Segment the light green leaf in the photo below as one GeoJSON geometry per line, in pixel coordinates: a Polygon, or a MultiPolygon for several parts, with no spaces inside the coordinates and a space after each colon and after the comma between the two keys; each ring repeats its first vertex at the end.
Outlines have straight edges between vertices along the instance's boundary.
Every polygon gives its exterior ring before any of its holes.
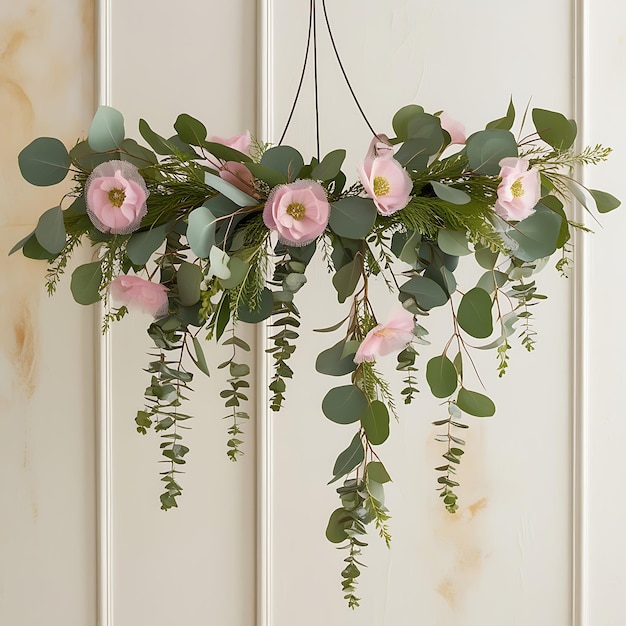
{"type": "Polygon", "coordinates": [[[339,387],[333,388],[328,391],[322,402],[322,410],[325,416],[330,420],[339,424],[348,424],[356,422],[362,419],[368,407],[367,399],[361,390],[354,385],[346,385],[339,387]]]}
{"type": "Polygon", "coordinates": [[[135,265],[145,265],[148,261],[153,253],[162,245],[165,240],[170,224],[164,224],[145,231],[136,232],[132,234],[127,244],[126,253],[131,262],[135,265]]]}
{"type": "Polygon", "coordinates": [[[99,152],[105,152],[119,148],[124,140],[125,133],[123,116],[120,112],[113,108],[108,106],[99,106],[93,119],[88,134],[88,143],[91,148],[99,152]]]}
{"type": "Polygon", "coordinates": [[[72,274],[70,288],[75,301],[80,304],[87,305],[97,302],[101,299],[100,292],[100,287],[102,279],[101,262],[92,262],[77,267],[72,274]]]}
{"type": "Polygon", "coordinates": [[[338,456],[333,469],[333,478],[329,484],[348,474],[364,461],[365,455],[364,449],[360,437],[360,433],[357,433],[350,443],[349,447],[338,456]]]}
{"type": "Polygon", "coordinates": [[[445,229],[439,229],[437,243],[439,247],[443,252],[452,256],[463,256],[472,253],[468,246],[468,242],[466,233],[462,231],[445,229]]]}
{"type": "Polygon", "coordinates": [[[210,262],[209,276],[215,276],[221,279],[229,279],[231,276],[231,272],[228,266],[230,259],[229,255],[223,250],[213,245],[209,254],[209,264],[210,262]]]}
{"type": "Polygon", "coordinates": [[[492,301],[490,295],[482,289],[475,287],[463,295],[457,314],[457,320],[461,328],[473,337],[478,338],[485,338],[490,336],[493,331],[492,308],[492,301]]]}
{"type": "Polygon", "coordinates": [[[57,254],[61,252],[65,246],[66,240],[66,233],[63,218],[63,213],[60,206],[56,206],[46,211],[39,219],[35,232],[35,236],[40,245],[46,250],[52,254],[57,254]]]}
{"type": "Polygon", "coordinates": [[[209,172],[205,172],[205,183],[241,207],[248,206],[253,206],[259,203],[258,201],[225,180],[209,172]]]}
{"type": "Polygon", "coordinates": [[[215,244],[215,239],[216,219],[212,212],[205,206],[200,206],[193,210],[188,217],[187,238],[192,252],[199,258],[208,258],[211,250],[215,244]]]}
{"type": "Polygon", "coordinates": [[[457,205],[463,205],[468,203],[471,199],[467,193],[459,189],[434,181],[429,181],[437,197],[447,202],[457,205]]]}
{"type": "Polygon", "coordinates": [[[368,407],[362,419],[362,423],[368,440],[372,445],[379,445],[385,442],[389,436],[389,413],[385,404],[375,399],[368,407]]]}
{"type": "Polygon", "coordinates": [[[375,205],[371,199],[353,196],[342,199],[332,204],[329,222],[329,226],[333,232],[341,237],[345,237],[351,239],[364,239],[370,232],[374,224],[377,213],[375,205]]]}
{"type": "Polygon", "coordinates": [[[495,415],[495,406],[492,400],[486,396],[477,392],[470,391],[462,387],[459,391],[456,403],[459,408],[464,412],[477,417],[489,417],[495,415]]]}
{"type": "Polygon", "coordinates": [[[435,397],[440,398],[448,397],[453,394],[457,387],[458,383],[458,373],[452,361],[445,355],[441,355],[432,358],[428,361],[426,373],[426,378],[432,393],[435,397]]]}
{"type": "Polygon", "coordinates": [[[34,140],[19,153],[18,160],[20,171],[25,180],[36,186],[49,186],[59,183],[66,177],[70,164],[70,157],[63,143],[55,138],[41,137],[34,140]]]}

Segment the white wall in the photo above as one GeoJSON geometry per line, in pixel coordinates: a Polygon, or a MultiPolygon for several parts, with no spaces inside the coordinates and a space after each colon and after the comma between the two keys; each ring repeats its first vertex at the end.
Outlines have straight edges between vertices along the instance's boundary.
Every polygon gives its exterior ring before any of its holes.
{"type": "MultiPolygon", "coordinates": [[[[128,318],[114,328],[111,339],[111,463],[105,468],[113,490],[107,508],[112,523],[100,540],[110,542],[110,579],[100,579],[106,626],[224,623],[229,626],[388,625],[438,624],[616,626],[622,623],[620,593],[625,581],[619,565],[626,553],[621,531],[620,456],[623,434],[619,390],[625,381],[620,357],[625,341],[616,336],[623,302],[618,276],[607,268],[618,261],[626,217],[619,213],[602,217],[603,228],[580,244],[573,276],[566,281],[548,267],[538,278],[550,299],[536,310],[537,349],[530,355],[515,345],[507,377],[497,380],[494,356],[481,359],[481,372],[499,410],[493,419],[472,422],[460,476],[461,508],[454,517],[444,512],[434,489],[440,453],[430,423],[442,414],[426,393],[402,416],[381,452],[395,479],[388,492],[393,544],[388,552],[372,532],[361,583],[362,609],[353,613],[345,608],[340,590],[341,553],[325,541],[324,528],[337,496],[327,482],[335,457],[352,435],[323,417],[318,407],[330,383],[314,372],[315,355],[333,339],[309,332],[343,318],[322,262],[315,263],[298,298],[304,322],[284,411],[268,415],[263,406],[246,430],[246,457],[235,466],[226,460],[219,377],[196,381],[190,458],[179,511],[159,511],[158,437],[137,435],[133,422],[146,383],[145,318],[128,318]]],[[[494,0],[480,2],[328,0],[328,9],[342,58],[363,107],[377,131],[388,132],[393,112],[413,101],[433,112],[444,108],[474,131],[504,112],[511,94],[520,112],[528,103],[577,115],[585,140],[614,146],[611,163],[586,174],[588,184],[618,194],[626,131],[622,128],[625,13],[607,1],[530,0],[513,13],[494,0]],[[584,13],[586,29],[575,22],[584,13]]],[[[0,257],[4,303],[0,310],[1,460],[7,496],[0,505],[0,624],[86,626],[96,623],[96,411],[94,389],[98,335],[92,312],[71,302],[67,280],[54,300],[44,298],[43,268],[31,260],[0,257]]],[[[165,135],[180,111],[202,118],[212,134],[227,136],[248,128],[277,141],[295,91],[306,37],[307,3],[282,0],[228,2],[111,0],[110,104],[125,112],[127,134],[139,138],[135,123],[140,116],[165,135]],[[259,55],[269,60],[259,74],[259,55]]],[[[93,3],[38,1],[0,8],[0,109],[6,119],[0,182],[11,200],[3,202],[0,232],[5,250],[30,229],[41,211],[57,202],[58,188],[36,190],[20,180],[14,156],[33,137],[48,134],[70,141],[85,133],[93,107],[93,3]]],[[[319,20],[322,152],[346,146],[350,173],[369,143],[369,134],[343,84],[319,20]]],[[[314,152],[311,82],[306,86],[287,140],[308,156],[314,152]]],[[[444,337],[449,323],[432,315],[431,334],[444,337]]],[[[256,356],[263,365],[262,338],[256,356]]]]}

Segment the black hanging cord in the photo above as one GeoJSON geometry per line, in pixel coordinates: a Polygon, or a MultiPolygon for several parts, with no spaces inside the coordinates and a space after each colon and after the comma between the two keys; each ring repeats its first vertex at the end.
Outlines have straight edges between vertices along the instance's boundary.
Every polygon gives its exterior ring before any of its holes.
{"type": "MultiPolygon", "coordinates": [[[[319,162],[320,156],[320,140],[318,76],[317,39],[316,16],[316,0],[310,0],[309,7],[309,20],[307,42],[303,64],[298,86],[288,118],[278,144],[281,145],[292,120],[301,91],[307,67],[311,41],[313,41],[314,76],[315,115],[317,158],[319,162]]],[[[349,80],[336,46],[327,12],[325,0],[321,0],[326,25],[334,53],[346,83],[354,101],[366,124],[373,135],[378,136],[365,114],[358,100],[349,80]]]]}
{"type": "Polygon", "coordinates": [[[280,139],[277,145],[281,145],[291,122],[299,97],[303,83],[307,65],[311,39],[313,21],[314,5],[315,0],[310,0],[309,21],[307,40],[307,44],[302,69],[298,86],[290,112],[280,139]]]}
{"type": "Polygon", "coordinates": [[[356,105],[368,127],[374,136],[377,136],[377,134],[368,120],[359,102],[351,85],[337,49],[332,32],[326,8],[325,0],[322,0],[322,6],[326,24],[333,49],[344,78],[356,105]]]}

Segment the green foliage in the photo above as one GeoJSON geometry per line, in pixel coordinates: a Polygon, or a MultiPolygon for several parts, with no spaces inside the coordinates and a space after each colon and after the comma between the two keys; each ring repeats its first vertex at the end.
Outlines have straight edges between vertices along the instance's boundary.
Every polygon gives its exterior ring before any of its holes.
{"type": "Polygon", "coordinates": [[[20,171],[25,180],[36,186],[48,186],[57,184],[64,180],[70,167],[70,158],[67,150],[61,141],[55,138],[41,137],[33,141],[20,152],[18,159],[20,171]]]}

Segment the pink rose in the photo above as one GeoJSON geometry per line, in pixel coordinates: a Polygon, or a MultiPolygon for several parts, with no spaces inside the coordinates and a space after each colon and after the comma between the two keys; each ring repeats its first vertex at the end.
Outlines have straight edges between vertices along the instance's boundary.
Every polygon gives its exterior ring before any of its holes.
{"type": "Polygon", "coordinates": [[[312,180],[298,180],[292,183],[277,186],[272,190],[264,207],[263,216],[265,225],[270,229],[278,232],[280,241],[290,246],[303,246],[315,240],[325,229],[329,219],[330,209],[325,190],[320,184],[312,180]]]}
{"type": "Polygon", "coordinates": [[[254,187],[254,178],[248,168],[240,162],[229,161],[224,163],[219,171],[219,176],[240,190],[252,196],[258,197],[258,194],[254,187]]]}
{"type": "Polygon", "coordinates": [[[251,142],[251,136],[249,130],[244,133],[228,138],[223,138],[215,136],[207,138],[209,142],[218,143],[235,149],[244,154],[249,154],[249,149],[251,142]]]}
{"type": "Polygon", "coordinates": [[[451,139],[450,145],[455,144],[465,144],[467,138],[466,135],[466,130],[464,125],[453,118],[447,113],[444,110],[439,116],[442,129],[446,131],[450,135],[451,139]]]}
{"type": "Polygon", "coordinates": [[[141,220],[147,211],[146,200],[149,194],[144,181],[138,172],[137,167],[127,161],[111,160],[97,166],[93,171],[86,182],[85,191],[87,212],[94,226],[103,233],[122,234],[127,234],[139,229],[141,220]]]}
{"type": "Polygon", "coordinates": [[[398,309],[385,324],[380,324],[370,330],[361,343],[354,357],[354,362],[358,364],[376,361],[378,357],[403,350],[411,341],[413,337],[414,321],[413,315],[404,309],[398,309]]]}
{"type": "Polygon", "coordinates": [[[358,167],[359,177],[366,193],[374,202],[378,211],[383,215],[390,215],[408,205],[412,188],[412,182],[407,172],[393,157],[393,148],[388,142],[384,141],[385,137],[381,135],[372,140],[366,158],[358,167]]]}
{"type": "Polygon", "coordinates": [[[494,208],[495,212],[501,217],[506,220],[520,221],[534,213],[534,209],[540,198],[540,176],[538,170],[534,168],[529,168],[529,162],[521,158],[510,157],[502,159],[499,164],[501,168],[500,175],[501,181],[497,190],[498,199],[494,208]]]}
{"type": "Polygon", "coordinates": [[[129,275],[120,275],[112,280],[109,286],[110,294],[115,301],[126,306],[131,311],[135,310],[144,313],[148,313],[157,318],[162,317],[168,313],[168,306],[167,287],[161,284],[146,280],[137,276],[129,275]]]}

